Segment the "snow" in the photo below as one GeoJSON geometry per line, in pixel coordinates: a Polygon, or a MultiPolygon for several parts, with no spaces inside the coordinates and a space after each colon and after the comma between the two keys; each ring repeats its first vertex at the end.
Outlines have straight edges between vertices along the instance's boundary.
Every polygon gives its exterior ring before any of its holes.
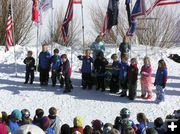
{"type": "MultiPolygon", "coordinates": [[[[157,67],[157,63],[159,59],[164,58],[167,64],[169,73],[168,82],[166,92],[166,100],[164,104],[157,105],[154,101],[147,101],[142,99],[138,98],[134,101],[130,101],[126,98],[120,98],[119,96],[105,92],[95,91],[95,87],[93,90],[82,90],[80,86],[81,82],[81,74],[77,72],[81,66],[81,62],[76,58],[79,54],[82,54],[81,48],[74,46],[71,54],[71,48],[68,48],[56,45],[55,46],[59,48],[61,53],[67,53],[70,60],[72,64],[73,70],[72,78],[74,89],[71,94],[63,94],[63,89],[60,89],[59,86],[52,88],[50,83],[48,87],[41,87],[39,84],[39,75],[37,71],[35,81],[33,85],[24,85],[25,65],[23,64],[23,60],[25,57],[28,50],[32,50],[36,58],[36,47],[35,49],[36,37],[33,43],[29,44],[29,46],[16,46],[17,68],[17,77],[15,76],[14,61],[14,51],[13,46],[6,54],[4,51],[5,47],[0,47],[0,111],[6,111],[10,114],[11,111],[16,108],[21,109],[26,108],[30,110],[33,118],[35,109],[40,108],[44,108],[46,116],[48,113],[48,109],[53,106],[58,109],[58,114],[64,123],[69,123],[72,127],[73,118],[78,115],[82,116],[84,120],[84,126],[91,123],[92,120],[96,119],[100,119],[104,122],[109,122],[113,123],[116,116],[118,116],[120,111],[123,107],[127,107],[131,112],[131,118],[136,121],[136,114],[140,112],[144,112],[152,123],[156,117],[160,116],[164,118],[168,114],[172,113],[175,109],[180,109],[180,77],[179,64],[174,62],[166,57],[172,53],[180,54],[180,48],[177,47],[169,49],[152,48],[148,47],[147,50],[147,54],[151,59],[153,70],[153,75],[154,77],[157,67]]],[[[89,12],[89,7],[94,4],[95,6],[98,1],[99,3],[103,0],[84,0],[84,10],[85,21],[85,25],[90,27],[85,27],[86,40],[92,40],[93,34],[88,30],[91,30],[91,24],[89,12]]],[[[134,45],[132,47],[132,57],[136,57],[138,60],[138,64],[139,68],[142,66],[143,58],[146,54],[146,46],[134,45]]],[[[61,0],[54,0],[54,7],[57,11],[61,6],[64,10],[68,4],[61,0]]],[[[110,56],[115,52],[115,48],[111,45],[107,45],[105,54],[110,62],[110,56]]],[[[43,22],[45,22],[42,27],[42,33],[46,33],[48,20],[46,16],[50,16],[50,10],[43,18],[43,22]]],[[[77,5],[75,11],[79,18],[79,22],[81,22],[81,17],[80,6],[77,5]]],[[[140,94],[140,85],[138,81],[138,97],[140,94]]],[[[153,94],[153,100],[155,99],[155,94],[153,94]]],[[[38,51],[39,52],[41,48],[39,46],[38,51]]],[[[109,0],[106,0],[106,5],[109,0]]]]}
{"type": "MultiPolygon", "coordinates": [[[[41,87],[39,84],[39,76],[37,71],[35,81],[33,85],[23,85],[24,79],[25,66],[22,61],[25,57],[28,50],[33,50],[33,52],[37,52],[36,51],[35,47],[31,46],[27,47],[16,46],[16,50],[18,74],[16,78],[14,71],[14,64],[13,46],[8,53],[4,53],[4,47],[0,47],[0,90],[0,111],[6,111],[9,113],[16,108],[21,109],[26,108],[30,110],[33,118],[35,108],[44,108],[46,116],[48,113],[48,109],[52,106],[58,108],[58,114],[64,123],[69,123],[71,126],[73,118],[77,115],[81,115],[84,120],[84,125],[90,124],[92,120],[96,119],[100,119],[104,122],[109,122],[113,123],[116,116],[118,116],[120,111],[123,107],[129,108],[131,112],[131,118],[136,121],[136,114],[140,112],[144,112],[152,123],[156,117],[162,116],[164,119],[166,115],[172,113],[176,109],[180,108],[180,89],[179,91],[180,83],[180,79],[179,64],[167,58],[170,53],[180,53],[180,48],[163,49],[157,48],[147,48],[148,52],[148,56],[151,58],[151,62],[153,67],[153,77],[157,68],[157,63],[160,58],[164,58],[168,66],[169,76],[166,92],[166,100],[164,104],[156,104],[154,101],[148,101],[138,98],[134,101],[130,101],[126,98],[121,98],[117,95],[111,94],[107,92],[109,91],[104,92],[96,91],[95,88],[92,90],[82,90],[80,86],[81,84],[81,73],[76,73],[79,69],[82,63],[75,57],[82,53],[80,49],[76,48],[73,49],[72,57],[73,73],[72,78],[74,89],[71,94],[63,94],[63,89],[60,89],[59,86],[52,88],[50,83],[48,87],[41,87]]],[[[142,60],[145,55],[146,46],[133,45],[132,50],[132,57],[137,57],[139,66],[139,69],[142,65],[142,60]]],[[[116,50],[112,46],[108,45],[106,47],[106,55],[110,62],[110,55],[116,50]]],[[[59,47],[61,53],[67,53],[70,60],[71,58],[71,49],[64,47],[59,47]]],[[[137,93],[140,97],[140,86],[138,83],[138,89],[137,93]]],[[[155,94],[153,94],[153,100],[155,99],[155,94]]]]}

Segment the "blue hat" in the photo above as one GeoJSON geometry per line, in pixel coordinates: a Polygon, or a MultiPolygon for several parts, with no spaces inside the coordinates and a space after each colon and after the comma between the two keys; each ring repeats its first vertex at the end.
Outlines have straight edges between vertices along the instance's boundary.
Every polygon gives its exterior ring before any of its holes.
{"type": "Polygon", "coordinates": [[[21,111],[20,111],[16,109],[12,111],[11,116],[16,119],[18,120],[22,120],[22,115],[21,111]]]}

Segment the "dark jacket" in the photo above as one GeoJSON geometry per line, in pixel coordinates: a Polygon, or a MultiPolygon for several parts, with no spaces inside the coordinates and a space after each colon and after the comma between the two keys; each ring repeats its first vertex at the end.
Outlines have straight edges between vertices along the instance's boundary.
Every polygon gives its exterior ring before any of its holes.
{"type": "Polygon", "coordinates": [[[24,62],[25,65],[26,63],[26,71],[31,71],[35,70],[35,59],[32,57],[26,57],[23,62],[24,62]]]}
{"type": "Polygon", "coordinates": [[[61,57],[59,55],[55,56],[57,55],[53,55],[50,60],[50,61],[52,65],[52,70],[55,71],[59,71],[60,70],[61,62],[61,57]]]}
{"type": "Polygon", "coordinates": [[[39,55],[39,65],[40,69],[50,69],[50,61],[51,55],[48,51],[46,52],[41,52],[39,55]]]}
{"type": "Polygon", "coordinates": [[[77,57],[79,58],[77,59],[82,60],[82,64],[81,71],[83,73],[91,73],[91,63],[93,63],[93,59],[91,57],[81,56],[81,55],[77,57]]]}
{"type": "Polygon", "coordinates": [[[138,70],[137,65],[133,65],[131,64],[128,70],[128,82],[129,84],[133,84],[133,85],[137,83],[138,77],[138,70]]]}
{"type": "Polygon", "coordinates": [[[120,66],[119,77],[120,80],[127,80],[127,75],[129,66],[128,63],[122,61],[120,66]]]}
{"type": "Polygon", "coordinates": [[[94,62],[94,69],[97,74],[97,75],[102,76],[103,76],[106,70],[105,69],[106,65],[108,65],[108,62],[106,58],[102,58],[102,59],[97,58],[94,62]]]}
{"type": "Polygon", "coordinates": [[[126,43],[122,42],[119,47],[119,50],[121,53],[122,54],[128,53],[130,50],[131,49],[129,43],[126,43]]]}
{"type": "Polygon", "coordinates": [[[112,75],[115,76],[119,76],[120,65],[121,65],[120,61],[114,61],[112,65],[112,75]]]}

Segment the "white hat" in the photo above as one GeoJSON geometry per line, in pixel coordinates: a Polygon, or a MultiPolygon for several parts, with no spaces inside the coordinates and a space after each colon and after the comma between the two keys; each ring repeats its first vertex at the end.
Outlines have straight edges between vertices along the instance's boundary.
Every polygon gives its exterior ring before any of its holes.
{"type": "Polygon", "coordinates": [[[45,134],[43,130],[37,126],[33,125],[31,125],[27,124],[29,125],[24,125],[18,128],[13,134],[28,134],[29,131],[31,134],[45,134]]]}

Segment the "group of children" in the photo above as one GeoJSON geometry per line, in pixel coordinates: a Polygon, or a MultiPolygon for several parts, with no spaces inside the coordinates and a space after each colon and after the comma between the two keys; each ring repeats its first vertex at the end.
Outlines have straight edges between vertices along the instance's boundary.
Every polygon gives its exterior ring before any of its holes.
{"type": "MultiPolygon", "coordinates": [[[[161,117],[156,118],[154,121],[154,127],[149,127],[149,122],[145,114],[143,113],[138,113],[136,117],[138,122],[136,125],[130,118],[131,113],[130,113],[129,109],[125,108],[121,109],[120,111],[120,115],[116,117],[114,122],[113,124],[109,123],[103,123],[100,119],[96,119],[91,122],[91,125],[87,125],[83,128],[83,120],[81,116],[76,116],[73,121],[73,127],[71,127],[67,124],[63,124],[63,121],[59,118],[57,114],[57,110],[54,106],[49,109],[49,113],[48,116],[43,115],[45,114],[44,110],[40,108],[36,109],[34,118],[32,120],[31,118],[31,114],[29,110],[28,109],[18,110],[18,109],[11,111],[13,112],[9,115],[5,112],[0,112],[0,134],[55,134],[169,134],[169,132],[167,128],[168,124],[169,123],[165,123],[161,117]]],[[[179,120],[179,116],[175,117],[179,120]]],[[[168,118],[170,117],[166,117],[166,119],[168,118]]]]}
{"type": "MultiPolygon", "coordinates": [[[[48,50],[48,44],[46,43],[42,45],[42,50],[39,55],[39,59],[38,70],[40,73],[40,83],[43,87],[43,85],[48,85],[49,77],[49,73],[51,69],[51,73],[52,85],[53,87],[56,86],[57,80],[59,80],[61,88],[65,87],[64,93],[71,92],[71,91],[73,88],[70,77],[71,77],[71,69],[69,61],[66,54],[59,55],[59,51],[58,49],[54,49],[54,55],[51,56],[50,52],[48,50]]],[[[26,69],[25,84],[27,84],[29,80],[29,77],[31,77],[30,82],[30,84],[33,84],[34,78],[34,72],[36,69],[35,63],[35,59],[32,56],[32,51],[28,51],[27,57],[25,58],[24,62],[26,65],[26,69]]]]}
{"type": "MultiPolygon", "coordinates": [[[[128,96],[130,100],[134,100],[136,97],[138,76],[139,70],[137,64],[137,59],[133,57],[130,61],[130,66],[128,63],[128,54],[122,54],[121,57],[121,61],[118,60],[118,56],[117,54],[113,54],[110,58],[114,61],[113,62],[111,66],[111,72],[112,74],[110,82],[110,92],[113,93],[118,93],[120,88],[122,91],[118,94],[122,97],[128,96]],[[128,90],[129,94],[126,94],[128,90]]],[[[92,87],[92,77],[91,75],[92,73],[96,75],[96,88],[97,90],[101,89],[101,91],[105,91],[105,86],[106,68],[108,64],[107,60],[104,56],[103,52],[99,52],[96,56],[96,59],[92,59],[90,55],[90,51],[86,49],[84,57],[81,55],[77,57],[82,61],[81,73],[82,71],[82,88],[85,89],[88,87],[90,90],[92,87]]],[[[141,94],[141,98],[146,99],[152,99],[152,69],[151,65],[150,58],[146,56],[144,59],[144,64],[141,69],[140,72],[141,94]]],[[[155,79],[154,86],[156,86],[156,100],[158,103],[164,101],[164,91],[166,86],[167,78],[167,69],[165,61],[162,58],[158,63],[158,67],[155,79]]]]}

